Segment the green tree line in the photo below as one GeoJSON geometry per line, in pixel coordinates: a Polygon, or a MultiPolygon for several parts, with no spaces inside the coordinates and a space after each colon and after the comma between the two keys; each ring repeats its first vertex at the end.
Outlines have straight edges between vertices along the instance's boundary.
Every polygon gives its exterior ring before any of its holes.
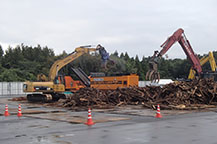
{"type": "MultiPolygon", "coordinates": [[[[44,74],[48,76],[50,68],[55,61],[63,58],[69,55],[64,51],[60,55],[55,55],[54,51],[46,46],[42,47],[38,45],[34,47],[22,44],[15,47],[8,47],[8,49],[4,51],[0,45],[0,81],[5,81],[9,82],[14,81],[27,81],[25,80],[33,81],[37,81],[37,74],[44,74]]],[[[71,70],[71,67],[80,68],[88,75],[92,72],[102,72],[107,74],[105,75],[110,75],[127,74],[134,73],[138,74],[141,80],[145,80],[145,75],[148,70],[148,62],[151,57],[143,57],[140,60],[138,56],[130,57],[127,52],[120,54],[116,51],[109,56],[115,62],[115,66],[108,62],[108,66],[107,69],[102,68],[101,63],[100,55],[97,53],[90,55],[86,54],[80,57],[71,63],[60,70],[59,74],[64,75],[71,75],[75,80],[76,77],[71,70]]],[[[187,59],[166,59],[162,58],[159,63],[159,71],[162,78],[168,78],[172,79],[181,78],[187,78],[191,65],[187,59]]],[[[203,71],[210,71],[210,66],[207,62],[203,67],[203,71]]],[[[217,51],[213,52],[216,62],[217,60],[217,51]]],[[[204,55],[199,55],[199,58],[209,54],[208,53],[204,55]]]]}

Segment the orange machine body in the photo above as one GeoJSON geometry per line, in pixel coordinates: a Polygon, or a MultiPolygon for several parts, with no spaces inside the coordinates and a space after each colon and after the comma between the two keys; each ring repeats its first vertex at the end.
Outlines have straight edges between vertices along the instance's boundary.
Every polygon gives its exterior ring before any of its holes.
{"type": "Polygon", "coordinates": [[[81,88],[84,88],[85,86],[86,85],[82,84],[82,82],[78,80],[73,80],[71,76],[64,76],[65,89],[66,91],[70,91],[75,92],[81,88]]]}
{"type": "Polygon", "coordinates": [[[105,90],[121,88],[125,87],[138,86],[139,80],[139,76],[135,74],[129,74],[131,75],[116,76],[112,76],[96,77],[91,77],[90,80],[90,86],[93,88],[105,90]]]}

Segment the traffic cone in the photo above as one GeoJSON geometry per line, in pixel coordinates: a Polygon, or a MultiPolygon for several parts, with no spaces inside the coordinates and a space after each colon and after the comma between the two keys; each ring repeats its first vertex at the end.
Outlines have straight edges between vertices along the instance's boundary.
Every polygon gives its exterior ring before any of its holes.
{"type": "Polygon", "coordinates": [[[162,116],[160,112],[160,107],[158,103],[157,108],[156,116],[154,117],[158,118],[162,118],[162,116]]]}
{"type": "Polygon", "coordinates": [[[19,104],[17,116],[20,117],[22,116],[21,108],[21,104],[19,104]]]}
{"type": "Polygon", "coordinates": [[[5,107],[5,111],[4,116],[6,117],[10,115],[8,111],[8,105],[6,103],[5,107]]]}
{"type": "Polygon", "coordinates": [[[89,126],[96,124],[92,121],[91,110],[92,109],[88,108],[88,118],[86,123],[85,124],[89,126]]]}

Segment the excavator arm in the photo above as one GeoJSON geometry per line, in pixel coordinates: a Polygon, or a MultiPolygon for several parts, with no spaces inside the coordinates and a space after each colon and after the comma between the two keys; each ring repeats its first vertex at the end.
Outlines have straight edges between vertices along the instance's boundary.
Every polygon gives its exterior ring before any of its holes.
{"type": "Polygon", "coordinates": [[[59,70],[65,66],[70,63],[84,54],[92,52],[99,51],[100,54],[103,59],[104,57],[103,61],[109,60],[109,56],[107,56],[106,59],[104,55],[108,55],[108,54],[105,50],[101,45],[97,45],[97,47],[95,48],[89,48],[92,46],[81,46],[75,49],[75,51],[70,54],[66,57],[60,60],[58,60],[54,63],[50,69],[48,80],[49,78],[49,81],[54,81],[56,77],[58,74],[59,70]]]}
{"type": "Polygon", "coordinates": [[[158,55],[158,57],[159,57],[165,54],[171,47],[175,42],[179,42],[179,43],[187,56],[190,61],[192,65],[193,69],[195,69],[198,74],[200,74],[202,72],[202,68],[201,67],[199,58],[195,54],[190,44],[190,42],[189,42],[184,34],[184,30],[180,28],[181,29],[179,29],[170,37],[160,46],[163,48],[158,55]]]}
{"type": "MultiPolygon", "coordinates": [[[[161,45],[162,49],[154,59],[162,57],[172,46],[174,43],[178,42],[181,46],[191,63],[194,70],[199,74],[202,72],[202,68],[201,67],[199,58],[195,54],[189,42],[184,34],[184,30],[180,28],[161,45]]],[[[159,74],[157,71],[152,69],[147,72],[146,77],[147,78],[152,81],[155,79],[159,79],[159,74]],[[155,76],[151,76],[155,74],[157,76],[153,77],[155,76]],[[158,74],[156,74],[157,72],[158,74]]]]}
{"type": "MultiPolygon", "coordinates": [[[[104,63],[108,60],[110,60],[109,55],[106,51],[101,45],[97,45],[97,47],[96,48],[92,48],[89,46],[84,46],[76,48],[75,51],[70,54],[64,58],[55,62],[54,63],[50,69],[49,77],[48,82],[45,76],[41,74],[39,78],[44,80],[45,81],[30,82],[28,81],[24,83],[24,92],[33,92],[27,95],[27,100],[33,102],[42,102],[55,101],[59,99],[60,98],[65,98],[67,94],[71,94],[71,92],[78,90],[78,89],[83,87],[80,82],[76,81],[73,80],[70,76],[58,77],[58,72],[65,66],[76,59],[84,54],[91,52],[99,51],[99,52],[104,63]]],[[[71,68],[75,73],[76,74],[80,76],[81,80],[85,86],[90,86],[90,84],[89,79],[87,75],[85,75],[83,71],[79,69],[75,69],[71,68]]]]}
{"type": "MultiPolygon", "coordinates": [[[[217,68],[214,56],[213,57],[213,52],[209,52],[209,55],[207,56],[202,57],[200,60],[200,65],[202,66],[209,61],[211,69],[213,72],[217,71],[216,68],[217,70],[217,68]]],[[[194,68],[191,68],[188,76],[188,79],[194,79],[195,78],[195,74],[196,74],[195,70],[192,69],[194,68]]]]}
{"type": "Polygon", "coordinates": [[[209,61],[211,68],[212,71],[217,71],[217,66],[215,60],[215,59],[212,52],[209,52],[209,58],[210,56],[209,61]]]}

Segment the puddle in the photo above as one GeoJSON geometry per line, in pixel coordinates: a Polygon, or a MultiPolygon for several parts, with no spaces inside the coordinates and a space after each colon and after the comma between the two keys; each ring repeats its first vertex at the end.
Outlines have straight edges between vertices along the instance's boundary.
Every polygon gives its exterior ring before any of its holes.
{"type": "Polygon", "coordinates": [[[52,140],[51,140],[44,136],[37,136],[36,138],[32,138],[32,142],[29,143],[31,144],[58,144],[52,140]]]}
{"type": "Polygon", "coordinates": [[[43,125],[29,125],[31,126],[27,126],[30,127],[39,127],[43,125]]]}
{"type": "Polygon", "coordinates": [[[19,137],[28,136],[25,134],[21,134],[23,135],[17,135],[14,137],[19,137]]]}
{"type": "Polygon", "coordinates": [[[32,140],[33,141],[29,143],[32,144],[73,144],[70,142],[62,140],[58,140],[57,138],[70,137],[75,135],[73,134],[65,134],[61,135],[60,133],[60,135],[56,134],[53,134],[52,137],[40,136],[34,137],[36,138],[31,138],[32,140]]]}
{"type": "Polygon", "coordinates": [[[41,107],[34,107],[30,106],[32,107],[27,107],[27,109],[32,109],[39,108],[41,107]]]}
{"type": "Polygon", "coordinates": [[[71,133],[72,134],[69,134],[57,135],[54,134],[53,137],[58,138],[67,137],[71,137],[75,135],[71,133]]]}
{"type": "Polygon", "coordinates": [[[79,116],[74,116],[72,117],[79,118],[83,118],[85,117],[79,116]]]}
{"type": "Polygon", "coordinates": [[[71,142],[63,141],[55,141],[59,144],[73,144],[71,142]]]}
{"type": "Polygon", "coordinates": [[[165,128],[172,128],[172,126],[165,126],[165,128]]]}
{"type": "Polygon", "coordinates": [[[191,127],[197,127],[197,125],[193,124],[191,125],[189,126],[191,127]]]}
{"type": "Polygon", "coordinates": [[[33,127],[42,128],[49,128],[49,126],[39,125],[31,125],[27,127],[35,128],[33,127]]]}

